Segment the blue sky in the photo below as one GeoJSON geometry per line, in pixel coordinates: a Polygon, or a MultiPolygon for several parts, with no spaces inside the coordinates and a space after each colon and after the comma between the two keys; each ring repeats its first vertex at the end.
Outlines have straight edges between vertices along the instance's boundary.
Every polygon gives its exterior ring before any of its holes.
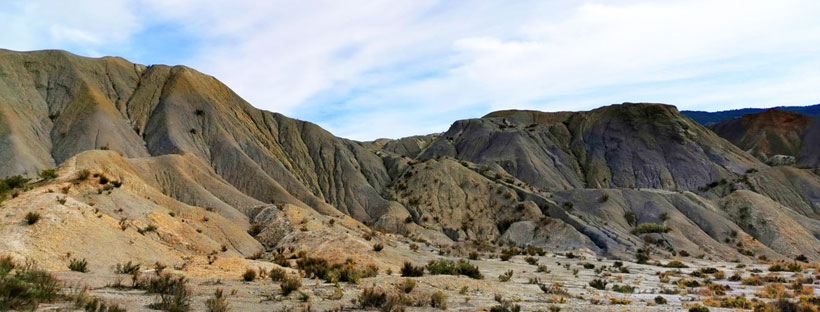
{"type": "Polygon", "coordinates": [[[0,35],[0,48],[18,50],[63,49],[85,56],[117,55],[142,64],[184,64],[218,78],[255,106],[317,123],[337,135],[362,140],[390,138],[444,131],[456,119],[475,118],[498,109],[584,110],[614,103],[643,101],[675,104],[681,109],[713,110],[788,105],[811,105],[820,101],[820,2],[813,0],[717,0],[661,1],[656,0],[452,1],[421,0],[403,1],[258,1],[124,0],[30,1],[10,0],[0,5],[4,30],[0,35]]]}

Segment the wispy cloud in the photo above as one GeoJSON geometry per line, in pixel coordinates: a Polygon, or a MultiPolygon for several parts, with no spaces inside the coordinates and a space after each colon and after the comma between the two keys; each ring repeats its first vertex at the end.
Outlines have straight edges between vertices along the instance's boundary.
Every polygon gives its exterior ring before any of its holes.
{"type": "Polygon", "coordinates": [[[221,79],[255,106],[319,123],[338,135],[359,139],[403,136],[445,130],[453,120],[480,116],[491,110],[513,108],[552,110],[579,110],[624,101],[663,101],[684,108],[715,110],[751,106],[798,105],[820,102],[820,20],[815,19],[820,3],[812,0],[576,1],[491,1],[457,2],[429,0],[411,1],[263,1],[125,0],[85,1],[70,4],[62,1],[17,1],[0,10],[0,16],[13,32],[0,35],[0,46],[16,49],[66,48],[81,54],[117,53],[145,62],[182,62],[221,79]]]}

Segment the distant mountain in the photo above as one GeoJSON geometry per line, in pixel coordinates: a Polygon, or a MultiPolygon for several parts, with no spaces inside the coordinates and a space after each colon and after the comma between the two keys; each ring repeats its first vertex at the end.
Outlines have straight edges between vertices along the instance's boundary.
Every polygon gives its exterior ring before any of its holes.
{"type": "Polygon", "coordinates": [[[707,126],[720,136],[728,140],[744,150],[762,159],[766,159],[776,155],[785,155],[795,157],[801,152],[803,134],[814,118],[806,115],[777,109],[771,109],[759,113],[747,114],[740,117],[707,126]]]}
{"type": "MultiPolygon", "coordinates": [[[[690,118],[703,125],[709,125],[737,118],[747,114],[759,113],[772,108],[743,108],[745,109],[730,110],[714,112],[696,111],[681,111],[682,114],[690,118]]],[[[804,106],[785,106],[773,107],[773,108],[786,111],[812,116],[820,115],[820,104],[814,104],[816,105],[804,106]]]]}

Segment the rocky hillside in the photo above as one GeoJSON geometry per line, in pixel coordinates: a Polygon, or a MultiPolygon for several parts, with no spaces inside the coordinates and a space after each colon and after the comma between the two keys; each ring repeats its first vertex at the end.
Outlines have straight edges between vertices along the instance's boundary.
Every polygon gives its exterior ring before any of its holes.
{"type": "MultiPolygon", "coordinates": [[[[4,221],[0,226],[5,251],[61,266],[68,260],[64,253],[76,250],[102,267],[134,256],[146,261],[155,258],[180,266],[193,261],[207,262],[222,252],[241,258],[299,245],[340,258],[367,255],[368,245],[357,235],[375,230],[397,234],[438,248],[487,249],[499,244],[548,247],[554,250],[583,250],[597,255],[631,259],[641,252],[659,256],[698,255],[734,260],[763,256],[774,259],[801,255],[820,260],[820,217],[820,179],[813,170],[770,166],[665,104],[625,103],[583,112],[498,111],[481,118],[457,121],[445,133],[362,143],[334,136],[317,125],[254,108],[218,80],[183,66],[137,65],[120,58],[85,58],[60,51],[0,52],[0,177],[22,175],[41,181],[2,188],[4,221]],[[131,245],[140,246],[127,256],[98,259],[93,251],[109,247],[112,253],[131,245]],[[19,223],[29,213],[39,212],[47,220],[33,229],[19,223]],[[58,177],[37,174],[54,166],[58,177]],[[87,239],[92,232],[107,239],[87,239]],[[359,249],[339,248],[349,242],[359,249]]],[[[402,260],[372,255],[366,260],[398,267],[402,260]]]]}
{"type": "Polygon", "coordinates": [[[803,135],[811,122],[813,118],[809,116],[776,109],[772,109],[760,113],[748,114],[738,118],[714,124],[709,126],[715,133],[728,140],[744,150],[765,161],[777,161],[776,155],[792,156],[790,163],[794,163],[793,157],[799,155],[803,145],[802,141],[803,135]]]}

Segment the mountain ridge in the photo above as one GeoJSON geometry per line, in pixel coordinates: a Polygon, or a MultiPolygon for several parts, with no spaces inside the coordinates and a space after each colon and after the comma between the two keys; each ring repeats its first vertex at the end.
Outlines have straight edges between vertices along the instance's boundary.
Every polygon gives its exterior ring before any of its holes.
{"type": "MultiPolygon", "coordinates": [[[[455,121],[445,133],[369,142],[360,142],[337,137],[317,125],[253,107],[217,79],[184,66],[138,65],[119,58],[85,58],[55,51],[27,52],[0,51],[0,118],[5,126],[0,128],[0,176],[30,175],[59,165],[61,175],[74,176],[84,169],[113,177],[126,176],[140,184],[120,190],[88,187],[65,194],[84,207],[93,203],[113,219],[126,216],[141,225],[159,221],[169,205],[200,214],[217,213],[231,231],[231,240],[244,242],[237,252],[246,256],[261,249],[272,250],[314,233],[308,226],[303,234],[284,218],[309,214],[314,219],[349,218],[352,229],[361,226],[405,236],[439,246],[474,246],[488,243],[543,246],[559,250],[584,249],[600,255],[630,259],[651,240],[652,253],[667,256],[708,250],[711,256],[727,259],[747,258],[748,250],[774,258],[802,254],[813,259],[820,258],[818,251],[800,246],[804,243],[820,244],[820,224],[817,220],[820,181],[813,170],[771,167],[667,104],[622,103],[582,112],[494,111],[480,118],[455,121]],[[118,210],[116,202],[94,200],[109,190],[139,203],[131,212],[118,210]],[[669,228],[665,233],[639,233],[636,226],[647,223],[669,228]],[[258,227],[265,239],[246,235],[235,229],[258,227]],[[778,225],[787,224],[801,240],[787,239],[778,225]],[[757,205],[754,213],[744,212],[747,205],[757,205]],[[562,234],[552,237],[544,236],[549,230],[562,234]],[[159,204],[145,196],[164,198],[159,204]],[[90,166],[74,166],[81,159],[90,166]]],[[[50,196],[45,184],[30,195],[45,203],[50,196]]],[[[5,203],[23,212],[32,207],[14,197],[5,203]]],[[[191,232],[201,224],[183,225],[165,220],[164,224],[191,232]]],[[[61,185],[72,182],[62,178],[52,183],[61,185]]],[[[204,257],[208,251],[198,250],[192,253],[204,257]]],[[[323,225],[315,229],[335,234],[323,225]]],[[[178,245],[158,242],[172,250],[178,245]]]]}

